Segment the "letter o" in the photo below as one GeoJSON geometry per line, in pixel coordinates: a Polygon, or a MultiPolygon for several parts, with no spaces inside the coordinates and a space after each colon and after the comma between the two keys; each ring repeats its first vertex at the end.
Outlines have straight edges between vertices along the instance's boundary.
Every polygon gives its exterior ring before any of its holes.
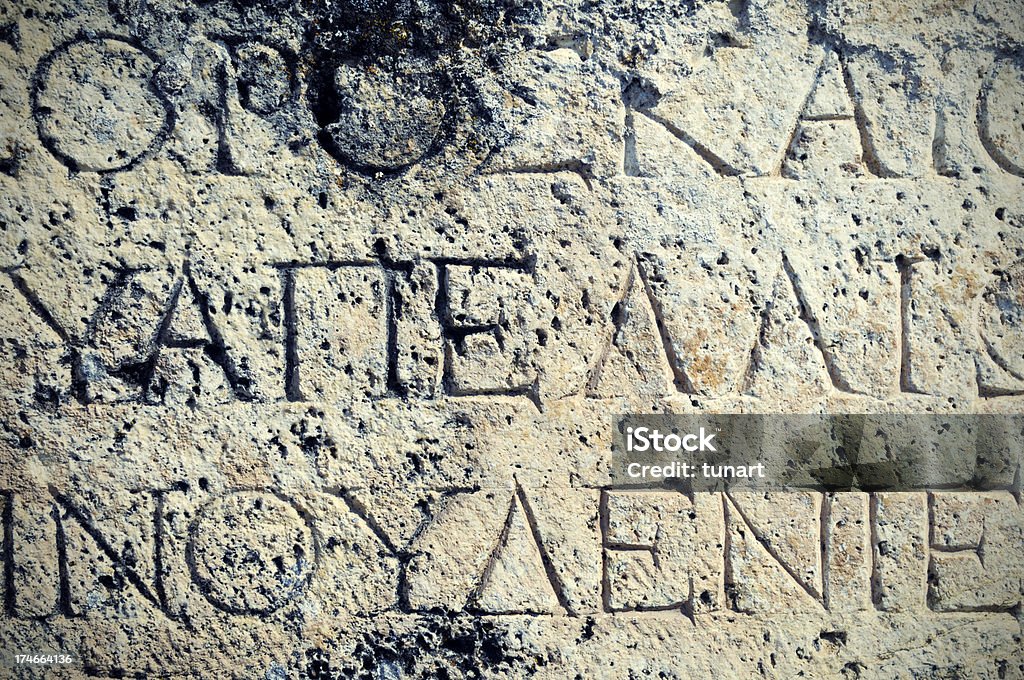
{"type": "Polygon", "coordinates": [[[284,605],[306,586],[316,566],[318,552],[314,527],[290,499],[267,492],[257,491],[237,491],[211,500],[200,508],[192,525],[186,552],[192,578],[208,601],[221,610],[237,614],[269,614],[284,605]]]}
{"type": "Polygon", "coordinates": [[[159,65],[156,55],[130,39],[112,36],[77,38],[57,47],[42,58],[32,81],[31,104],[40,141],[60,161],[75,171],[112,172],[126,169],[157,150],[174,125],[174,111],[170,102],[153,86],[152,79],[159,65]]]}

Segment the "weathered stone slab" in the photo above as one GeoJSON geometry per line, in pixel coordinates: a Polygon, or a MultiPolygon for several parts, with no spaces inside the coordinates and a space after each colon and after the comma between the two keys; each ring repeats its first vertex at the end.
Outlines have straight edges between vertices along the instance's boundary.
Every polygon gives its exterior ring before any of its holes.
{"type": "Polygon", "coordinates": [[[1024,598],[1021,434],[1010,419],[979,434],[971,451],[920,448],[911,414],[1024,414],[1024,14],[1013,0],[968,3],[836,0],[446,2],[25,0],[0,6],[0,676],[317,678],[644,677],[1023,677],[1021,629],[1024,598]],[[897,414],[909,423],[897,432],[865,432],[858,451],[793,450],[791,456],[836,454],[857,467],[856,484],[810,490],[699,492],[684,483],[642,488],[613,476],[612,441],[618,415],[641,414],[897,414]],[[914,456],[922,465],[901,467],[900,493],[870,469],[914,456]],[[31,656],[69,654],[71,662],[32,663],[31,656]]]}

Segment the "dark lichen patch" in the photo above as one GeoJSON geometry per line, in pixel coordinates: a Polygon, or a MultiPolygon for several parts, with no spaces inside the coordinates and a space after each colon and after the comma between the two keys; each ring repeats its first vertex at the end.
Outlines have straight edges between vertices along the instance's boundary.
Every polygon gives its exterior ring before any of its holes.
{"type": "Polygon", "coordinates": [[[431,614],[422,618],[415,630],[404,632],[365,632],[357,643],[353,654],[333,658],[328,650],[317,648],[306,651],[305,677],[309,680],[334,680],[342,678],[370,680],[382,677],[396,677],[425,680],[445,680],[468,679],[506,675],[517,677],[530,677],[552,660],[545,655],[525,653],[518,645],[513,645],[509,633],[496,623],[487,619],[431,614]]]}
{"type": "Polygon", "coordinates": [[[466,47],[477,49],[493,47],[495,42],[509,38],[517,26],[534,22],[539,14],[539,4],[535,1],[516,3],[500,0],[436,1],[411,2],[407,0],[342,0],[338,2],[323,0],[307,0],[306,5],[312,19],[310,41],[312,49],[328,54],[343,55],[349,58],[399,56],[413,53],[423,57],[437,56],[466,47]]]}
{"type": "Polygon", "coordinates": [[[493,77],[501,55],[521,48],[526,39],[520,29],[535,22],[541,13],[536,3],[507,3],[502,0],[476,0],[468,2],[408,2],[401,0],[345,0],[339,3],[307,0],[305,8],[309,16],[303,72],[308,79],[307,100],[319,128],[319,142],[332,156],[361,173],[380,176],[397,173],[432,156],[456,140],[469,150],[484,151],[494,143],[485,138],[495,136],[487,127],[493,117],[483,104],[478,82],[493,77]]]}

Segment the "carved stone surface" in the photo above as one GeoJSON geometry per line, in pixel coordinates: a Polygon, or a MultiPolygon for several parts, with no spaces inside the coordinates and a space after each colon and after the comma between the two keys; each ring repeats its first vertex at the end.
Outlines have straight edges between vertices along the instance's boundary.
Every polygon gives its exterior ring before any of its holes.
{"type": "MultiPolygon", "coordinates": [[[[1016,0],[968,2],[884,0],[529,1],[353,0],[26,0],[0,5],[0,648],[0,677],[14,654],[70,652],[73,666],[44,669],[56,677],[379,678],[1024,677],[1024,528],[1020,451],[1000,449],[977,490],[683,493],[612,485],[612,418],[623,413],[1022,413],[1024,393],[1024,13],[1016,0]]],[[[933,463],[969,479],[955,454],[933,463]]]]}

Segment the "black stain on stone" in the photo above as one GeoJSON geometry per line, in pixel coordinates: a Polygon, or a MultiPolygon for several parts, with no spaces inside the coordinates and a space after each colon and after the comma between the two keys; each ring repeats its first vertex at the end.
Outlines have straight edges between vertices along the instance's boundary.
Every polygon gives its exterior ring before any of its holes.
{"type": "Polygon", "coordinates": [[[406,0],[306,0],[306,6],[313,19],[309,39],[314,50],[347,58],[364,58],[378,59],[412,55],[431,59],[466,47],[479,50],[507,37],[515,26],[536,22],[540,12],[540,3],[535,0],[512,2],[508,0],[427,0],[423,2],[410,2],[406,0]]]}
{"type": "Polygon", "coordinates": [[[306,0],[306,9],[312,17],[306,36],[308,69],[308,104],[320,130],[317,140],[336,159],[361,173],[375,176],[396,174],[434,155],[453,142],[469,143],[459,138],[458,119],[472,118],[474,135],[485,137],[493,117],[481,99],[475,79],[490,76],[488,65],[496,55],[515,45],[519,27],[536,22],[541,13],[536,0],[520,3],[492,0],[410,2],[403,0],[306,0]]]}
{"type": "Polygon", "coordinates": [[[9,45],[16,51],[21,50],[21,35],[19,27],[16,22],[8,22],[0,24],[0,41],[9,45]]]}
{"type": "Polygon", "coordinates": [[[329,651],[319,648],[306,651],[305,677],[309,680],[336,680],[342,678],[368,680],[384,677],[398,677],[421,680],[477,679],[496,674],[513,674],[517,677],[530,677],[550,662],[546,656],[525,654],[517,645],[514,649],[506,633],[494,621],[473,617],[457,617],[446,614],[426,614],[414,631],[365,633],[356,644],[354,652],[333,660],[329,651]]]}

